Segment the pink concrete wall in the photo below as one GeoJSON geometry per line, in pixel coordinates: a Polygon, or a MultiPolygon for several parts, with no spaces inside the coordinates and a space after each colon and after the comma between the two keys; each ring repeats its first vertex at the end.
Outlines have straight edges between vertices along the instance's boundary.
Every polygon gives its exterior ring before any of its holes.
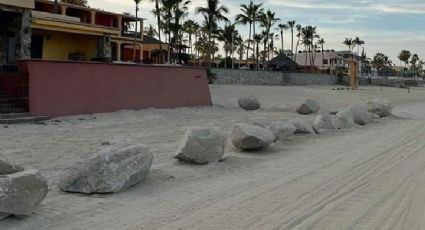
{"type": "Polygon", "coordinates": [[[142,109],[151,107],[158,108],[167,108],[201,106],[208,106],[212,105],[205,69],[181,67],[165,67],[141,65],[70,62],[44,61],[31,60],[26,62],[29,78],[29,103],[30,113],[34,115],[57,116],[111,112],[123,109],[142,109]]]}

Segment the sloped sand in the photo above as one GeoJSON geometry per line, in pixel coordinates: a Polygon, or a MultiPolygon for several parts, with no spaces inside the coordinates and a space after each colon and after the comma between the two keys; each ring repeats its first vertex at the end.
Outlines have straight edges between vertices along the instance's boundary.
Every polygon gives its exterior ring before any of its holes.
{"type": "MultiPolygon", "coordinates": [[[[149,109],[141,111],[121,111],[114,113],[62,118],[50,121],[43,125],[22,125],[0,128],[0,153],[1,157],[29,168],[38,168],[49,181],[50,191],[46,199],[34,215],[24,218],[9,218],[0,222],[0,230],[40,229],[45,230],[59,229],[110,230],[127,229],[330,229],[425,229],[425,99],[425,89],[415,89],[409,94],[403,89],[368,87],[358,91],[331,91],[332,87],[215,86],[211,87],[214,104],[212,108],[184,108],[165,110],[149,109]],[[293,111],[307,97],[317,98],[322,107],[322,112],[340,109],[353,103],[379,98],[391,100],[395,105],[395,112],[399,117],[384,119],[378,123],[343,131],[329,132],[323,135],[296,135],[283,142],[278,142],[265,152],[240,153],[229,143],[226,149],[226,158],[224,162],[200,166],[179,163],[173,158],[180,139],[188,126],[205,126],[218,127],[230,133],[232,123],[249,121],[276,121],[297,116],[293,111]],[[155,158],[151,173],[145,182],[123,193],[107,195],[84,196],[59,192],[57,187],[58,181],[74,163],[81,162],[96,151],[103,141],[116,142],[124,140],[146,144],[155,152],[155,158]],[[237,97],[248,93],[256,95],[264,106],[260,111],[246,112],[237,107],[237,97]]],[[[303,116],[305,120],[314,116],[303,116]]]]}

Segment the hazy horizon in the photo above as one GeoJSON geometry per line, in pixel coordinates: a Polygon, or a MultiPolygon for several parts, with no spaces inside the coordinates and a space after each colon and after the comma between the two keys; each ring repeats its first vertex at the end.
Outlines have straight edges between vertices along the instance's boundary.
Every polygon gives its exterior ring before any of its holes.
{"type": "MultiPolygon", "coordinates": [[[[370,58],[377,52],[382,52],[388,55],[395,64],[400,65],[397,55],[403,49],[407,49],[425,59],[425,32],[421,25],[425,24],[425,2],[418,0],[361,0],[356,2],[343,0],[266,0],[262,3],[265,9],[271,9],[284,22],[294,20],[303,25],[312,25],[317,26],[318,33],[326,40],[325,49],[348,50],[342,43],[345,38],[358,36],[366,42],[366,52],[370,58]]],[[[88,0],[91,7],[119,13],[126,12],[135,12],[134,0],[88,0]]],[[[145,26],[151,24],[156,26],[156,21],[151,11],[155,5],[149,0],[142,1],[140,15],[147,20],[145,26]]],[[[230,10],[228,17],[233,21],[235,15],[239,13],[239,5],[249,1],[235,0],[222,0],[221,3],[227,6],[230,10]]],[[[192,0],[190,18],[196,20],[200,18],[193,14],[195,8],[205,4],[206,0],[192,0]]],[[[248,27],[238,26],[237,28],[244,38],[248,38],[248,27]]],[[[285,31],[285,49],[290,48],[290,31],[285,31]]],[[[280,41],[275,45],[280,48],[280,41]]],[[[260,1],[253,1],[260,4],[260,1]]]]}

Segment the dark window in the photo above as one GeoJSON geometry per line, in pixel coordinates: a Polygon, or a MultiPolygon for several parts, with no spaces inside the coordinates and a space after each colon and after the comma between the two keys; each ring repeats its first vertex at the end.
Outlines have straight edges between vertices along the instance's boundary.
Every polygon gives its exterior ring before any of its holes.
{"type": "Polygon", "coordinates": [[[323,64],[326,65],[329,63],[328,60],[329,59],[323,59],[323,64]]]}

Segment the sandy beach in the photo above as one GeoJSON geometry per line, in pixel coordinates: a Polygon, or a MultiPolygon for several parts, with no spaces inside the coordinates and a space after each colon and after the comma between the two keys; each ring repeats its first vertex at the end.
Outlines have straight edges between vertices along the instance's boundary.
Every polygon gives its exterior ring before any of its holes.
{"type": "Polygon", "coordinates": [[[7,218],[0,223],[0,230],[60,229],[65,230],[92,230],[189,229],[425,229],[425,143],[422,139],[425,135],[425,89],[412,89],[408,94],[407,89],[364,87],[357,91],[342,91],[332,90],[336,86],[304,87],[243,86],[211,85],[210,88],[214,106],[203,108],[151,109],[69,117],[55,118],[43,124],[0,126],[0,157],[29,169],[38,169],[49,181],[49,194],[42,204],[31,217],[7,218]],[[301,116],[294,112],[297,106],[309,97],[317,99],[321,106],[321,113],[339,110],[354,103],[366,102],[375,98],[390,100],[394,105],[394,117],[382,119],[377,123],[342,131],[331,131],[321,135],[295,135],[284,141],[279,141],[266,151],[243,153],[234,148],[229,141],[223,162],[199,166],[180,163],[174,159],[177,147],[187,128],[192,126],[215,127],[230,133],[233,124],[239,122],[270,122],[296,117],[304,119],[313,119],[315,115],[301,116]],[[76,163],[80,163],[96,152],[104,142],[118,143],[123,141],[147,145],[154,153],[154,162],[149,176],[146,181],[122,193],[114,194],[85,196],[60,192],[57,186],[59,181],[76,163]],[[237,106],[237,97],[252,93],[262,102],[262,109],[248,113],[237,106]]]}

